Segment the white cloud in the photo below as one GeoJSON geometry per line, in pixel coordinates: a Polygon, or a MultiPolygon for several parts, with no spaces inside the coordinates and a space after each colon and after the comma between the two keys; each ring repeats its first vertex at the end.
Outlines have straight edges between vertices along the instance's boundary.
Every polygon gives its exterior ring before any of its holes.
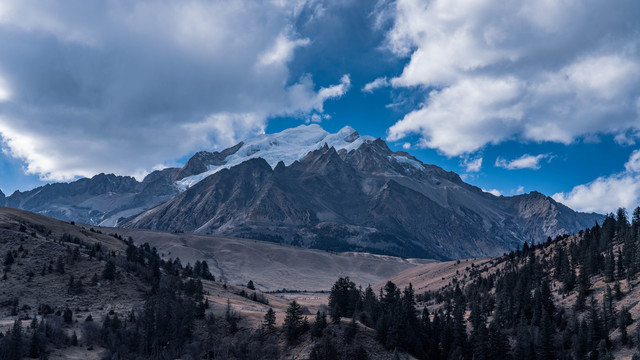
{"type": "Polygon", "coordinates": [[[408,150],[411,148],[411,144],[408,142],[407,142],[402,145],[403,149],[408,150]]]}
{"type": "Polygon", "coordinates": [[[629,160],[625,165],[625,171],[606,177],[600,177],[589,183],[576,186],[568,193],[559,192],[553,195],[554,199],[578,211],[606,213],[615,211],[618,207],[624,207],[630,209],[640,205],[640,150],[635,150],[630,156],[629,160]]]}
{"type": "Polygon", "coordinates": [[[525,154],[518,158],[508,161],[505,158],[497,157],[495,164],[496,167],[500,167],[511,170],[520,169],[533,169],[535,170],[540,169],[541,165],[540,164],[541,160],[546,159],[552,159],[551,154],[545,154],[533,155],[525,154]]]}
{"type": "Polygon", "coordinates": [[[574,187],[569,193],[557,193],[552,196],[555,200],[564,204],[578,211],[606,213],[611,212],[620,207],[632,208],[638,205],[638,199],[640,196],[640,176],[636,174],[628,174],[624,173],[607,177],[601,177],[587,184],[574,187]]]}
{"type": "Polygon", "coordinates": [[[327,88],[323,88],[318,91],[318,97],[320,110],[322,110],[321,106],[324,101],[329,99],[338,98],[342,96],[349,90],[351,85],[350,76],[347,74],[342,76],[340,80],[340,84],[334,85],[327,88]]]}
{"type": "Polygon", "coordinates": [[[520,185],[517,189],[514,190],[516,191],[512,191],[516,194],[523,194],[524,192],[524,186],[520,185]]]}
{"type": "Polygon", "coordinates": [[[266,126],[266,120],[264,114],[250,113],[217,113],[209,116],[203,121],[196,123],[182,125],[192,139],[200,137],[199,142],[205,143],[213,133],[214,143],[221,147],[231,146],[250,136],[263,133],[266,126]]]}
{"type": "Polygon", "coordinates": [[[294,116],[303,119],[316,114],[322,117],[326,101],[340,98],[350,89],[350,75],[334,74],[341,81],[322,87],[317,86],[310,75],[292,79],[289,68],[298,48],[312,46],[313,39],[298,35],[294,28],[305,2],[300,0],[216,2],[189,0],[107,2],[101,5],[79,1],[49,1],[43,4],[17,0],[4,0],[0,6],[0,74],[0,141],[6,154],[24,160],[27,173],[38,174],[45,180],[68,180],[78,176],[90,176],[99,172],[140,175],[155,165],[173,161],[195,151],[222,148],[250,135],[263,132],[269,119],[278,116],[294,116]]]}
{"type": "Polygon", "coordinates": [[[387,77],[379,77],[381,78],[377,78],[371,82],[367,83],[362,89],[363,92],[371,93],[375,90],[379,88],[386,87],[390,85],[389,81],[388,81],[387,77]]]}
{"type": "Polygon", "coordinates": [[[259,66],[283,65],[290,61],[293,56],[293,53],[296,47],[307,46],[310,42],[309,38],[292,40],[288,39],[284,34],[280,34],[276,39],[275,43],[271,49],[269,49],[264,53],[259,56],[259,66]]]}
{"type": "Polygon", "coordinates": [[[625,164],[625,168],[627,172],[629,172],[640,173],[640,150],[637,150],[633,151],[629,158],[629,159],[625,164]]]}
{"type": "Polygon", "coordinates": [[[491,194],[495,196],[502,196],[502,194],[499,190],[495,189],[487,190],[483,189],[483,191],[491,194]]]}
{"type": "Polygon", "coordinates": [[[305,76],[297,83],[287,88],[288,102],[288,106],[280,110],[280,114],[287,114],[292,115],[314,111],[321,113],[325,110],[323,106],[325,101],[342,97],[350,88],[351,83],[349,74],[347,74],[341,77],[339,84],[332,85],[328,87],[321,87],[318,91],[314,91],[314,84],[309,74],[305,76]]]}
{"type": "MultiPolygon", "coordinates": [[[[549,141],[569,144],[578,138],[598,133],[619,134],[639,128],[640,66],[640,39],[636,35],[640,30],[640,23],[634,20],[640,10],[640,4],[626,0],[614,7],[602,1],[587,4],[577,1],[560,2],[529,0],[518,2],[454,0],[398,0],[391,6],[382,7],[382,11],[393,17],[394,23],[387,35],[386,46],[399,57],[410,57],[400,76],[387,80],[395,88],[410,88],[426,92],[424,104],[407,114],[389,129],[388,138],[395,141],[415,133],[422,137],[422,146],[437,149],[450,157],[471,153],[487,145],[514,139],[522,141],[549,141]]],[[[376,88],[377,78],[369,88],[376,88]]]]}
{"type": "Polygon", "coordinates": [[[460,165],[464,167],[466,172],[477,172],[481,170],[483,158],[481,157],[471,158],[467,157],[463,159],[460,165]]]}
{"type": "Polygon", "coordinates": [[[399,140],[413,133],[419,133],[421,137],[420,145],[424,147],[436,148],[448,156],[453,156],[476,151],[489,142],[497,142],[505,139],[512,135],[514,129],[521,125],[523,114],[520,105],[515,100],[520,96],[522,84],[514,78],[497,79],[483,78],[466,79],[440,91],[432,91],[427,102],[421,109],[411,112],[389,129],[387,138],[392,141],[399,140]]]}
{"type": "Polygon", "coordinates": [[[628,146],[635,145],[636,143],[636,138],[637,140],[640,136],[640,132],[638,131],[635,131],[631,132],[623,132],[618,134],[614,137],[614,141],[619,145],[624,146],[628,146]]]}

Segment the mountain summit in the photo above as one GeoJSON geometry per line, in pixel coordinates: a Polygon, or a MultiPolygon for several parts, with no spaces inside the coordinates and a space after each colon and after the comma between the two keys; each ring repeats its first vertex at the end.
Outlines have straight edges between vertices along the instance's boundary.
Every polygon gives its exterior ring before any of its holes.
{"type": "Polygon", "coordinates": [[[362,136],[351,128],[345,128],[336,134],[328,134],[317,125],[300,127],[246,141],[222,164],[210,166],[207,172],[178,181],[185,190],[170,201],[128,219],[122,226],[180,232],[226,235],[266,240],[336,251],[363,251],[411,257],[453,258],[501,254],[527,241],[543,242],[547,237],[579,231],[603,217],[599,215],[578,213],[537,192],[513,197],[496,197],[462,181],[457,174],[424,163],[404,152],[392,152],[383,140],[362,136]]]}
{"type": "Polygon", "coordinates": [[[383,140],[361,135],[349,126],[333,134],[314,124],[285,130],[279,133],[259,135],[219,152],[198,151],[182,168],[168,168],[150,173],[141,183],[130,177],[103,174],[69,183],[48,185],[0,199],[0,204],[25,209],[69,221],[81,221],[96,225],[132,227],[167,231],[225,235],[265,240],[336,251],[365,251],[409,257],[426,257],[442,259],[470,256],[498,255],[528,241],[540,242],[551,236],[574,232],[592,225],[603,216],[595,214],[578,213],[538,192],[511,197],[496,197],[462,181],[458,175],[420,161],[406,152],[393,152],[383,140]]]}

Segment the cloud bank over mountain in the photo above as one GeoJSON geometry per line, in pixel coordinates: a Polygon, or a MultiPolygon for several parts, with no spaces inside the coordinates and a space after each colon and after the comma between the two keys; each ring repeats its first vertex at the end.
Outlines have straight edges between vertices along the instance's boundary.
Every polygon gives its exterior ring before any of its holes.
{"type": "Polygon", "coordinates": [[[0,61],[0,134],[5,154],[24,160],[27,172],[38,174],[45,180],[66,180],[105,171],[126,174],[142,173],[153,165],[205,148],[222,148],[253,134],[264,132],[268,119],[275,116],[322,113],[324,102],[341,97],[351,87],[348,74],[337,75],[330,86],[317,86],[310,74],[291,79],[288,66],[298,48],[308,46],[312,40],[299,36],[292,27],[304,2],[296,1],[237,1],[230,3],[195,1],[170,1],[160,2],[140,0],[97,4],[80,1],[55,1],[44,4],[20,1],[4,1],[0,6],[0,41],[4,55],[0,61]]]}

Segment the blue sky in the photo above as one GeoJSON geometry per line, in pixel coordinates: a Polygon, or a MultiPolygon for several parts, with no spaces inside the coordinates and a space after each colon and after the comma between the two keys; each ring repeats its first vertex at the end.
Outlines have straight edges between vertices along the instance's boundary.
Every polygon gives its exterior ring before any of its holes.
{"type": "Polygon", "coordinates": [[[634,1],[577,1],[547,2],[532,0],[516,2],[461,0],[334,1],[300,0],[214,2],[193,0],[88,2],[84,1],[35,2],[7,0],[0,3],[0,189],[8,195],[17,189],[26,190],[47,182],[66,181],[103,172],[140,177],[155,168],[179,165],[197,150],[219,150],[255,134],[272,132],[315,121],[332,133],[349,124],[363,134],[384,138],[394,150],[405,150],[422,160],[458,173],[467,181],[495,194],[511,195],[538,190],[578,210],[608,212],[621,205],[631,209],[640,203],[640,105],[640,5],[634,1]]]}

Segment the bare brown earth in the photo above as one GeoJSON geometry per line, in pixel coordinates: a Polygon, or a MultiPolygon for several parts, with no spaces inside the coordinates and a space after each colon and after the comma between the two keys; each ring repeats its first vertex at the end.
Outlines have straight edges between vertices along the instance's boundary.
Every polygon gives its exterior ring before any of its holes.
{"type": "MultiPolygon", "coordinates": [[[[83,337],[86,316],[91,315],[98,326],[106,314],[112,311],[124,318],[131,310],[140,311],[148,286],[138,278],[118,267],[116,281],[99,280],[97,285],[89,285],[94,272],[99,278],[105,265],[104,261],[89,258],[83,251],[78,260],[68,263],[66,257],[78,245],[59,241],[63,234],[69,234],[87,244],[99,243],[109,250],[120,252],[125,250],[124,242],[108,234],[110,229],[96,227],[93,232],[82,225],[74,225],[21,210],[0,208],[0,255],[16,249],[18,256],[4,280],[0,280],[0,331],[4,333],[20,317],[26,332],[32,318],[42,319],[37,310],[40,304],[48,304],[54,311],[69,308],[73,311],[73,324],[62,324],[63,331],[69,336],[75,332],[79,340],[79,346],[49,346],[49,359],[102,359],[105,350],[94,345],[90,348],[83,337]],[[84,293],[77,295],[70,294],[68,288],[70,275],[84,283],[84,293]],[[58,257],[65,258],[65,273],[61,274],[55,271],[58,257]],[[14,297],[18,299],[17,314],[12,314],[14,307],[10,302],[14,297]],[[52,261],[52,271],[47,270],[52,261]]],[[[317,310],[325,311],[329,295],[325,292],[301,292],[272,294],[257,292],[267,299],[268,305],[250,300],[238,294],[241,290],[250,293],[254,292],[233,282],[246,283],[246,279],[253,278],[257,285],[278,284],[269,286],[294,288],[295,284],[311,289],[315,286],[329,286],[340,276],[354,275],[354,279],[364,279],[379,282],[386,274],[411,267],[419,261],[409,261],[396,258],[363,254],[336,254],[244,240],[195,236],[199,242],[213,241],[216,256],[208,257],[209,263],[219,260],[226,274],[233,274],[238,269],[248,269],[248,275],[227,278],[229,282],[203,281],[204,291],[210,305],[209,311],[222,318],[228,308],[242,317],[239,323],[240,331],[252,331],[260,326],[267,310],[272,307],[276,313],[277,326],[283,325],[286,309],[293,299],[300,303],[309,322],[313,322],[317,310]],[[249,265],[256,261],[267,275],[259,277],[259,270],[249,265]],[[245,266],[231,267],[234,258],[245,266]],[[282,277],[281,282],[260,280],[282,277]],[[270,276],[269,266],[279,269],[270,276]],[[286,282],[286,276],[294,276],[294,282],[286,282]],[[305,279],[312,279],[311,286],[306,286],[305,279]],[[274,260],[259,262],[261,257],[274,260]],[[286,272],[288,264],[295,267],[286,272]],[[258,251],[250,251],[250,247],[257,247],[258,251]],[[322,260],[328,263],[323,270],[322,260]],[[364,275],[358,276],[358,271],[364,271],[364,275]]],[[[359,324],[357,342],[365,345],[371,359],[393,359],[395,354],[384,350],[375,339],[374,331],[359,324]]],[[[287,348],[283,334],[278,338],[283,359],[306,359],[317,340],[306,334],[296,346],[287,348]]],[[[345,319],[341,325],[331,327],[337,346],[342,346],[342,333],[347,323],[345,319]]],[[[147,236],[159,239],[192,238],[183,234],[161,234],[147,231],[147,236]]],[[[183,264],[199,258],[200,251],[193,251],[193,257],[183,256],[183,264]]],[[[400,359],[411,359],[405,354],[400,354],[400,359]]],[[[170,249],[184,248],[170,244],[170,249]]]]}
{"type": "MultiPolygon", "coordinates": [[[[43,319],[38,313],[39,304],[47,304],[55,311],[63,311],[66,307],[73,311],[74,323],[62,327],[69,336],[75,332],[82,344],[84,319],[91,314],[95,322],[100,322],[104,315],[111,311],[124,314],[141,305],[147,286],[133,275],[119,271],[116,281],[100,280],[96,286],[90,285],[90,280],[94,273],[100,276],[104,268],[105,262],[90,258],[85,254],[81,254],[79,258],[71,263],[67,262],[69,250],[73,251],[78,245],[70,243],[59,244],[58,240],[66,233],[88,244],[99,243],[108,250],[121,251],[125,248],[123,242],[107,235],[93,232],[50,218],[20,210],[0,208],[0,253],[3,257],[10,250],[16,250],[18,255],[5,280],[0,280],[0,331],[4,332],[13,325],[15,319],[20,318],[24,327],[29,326],[32,318],[43,319]],[[70,275],[84,283],[84,292],[77,295],[69,293],[68,286],[70,275]],[[65,258],[65,269],[63,274],[56,272],[56,264],[59,257],[65,258]],[[17,298],[17,315],[12,315],[15,307],[8,303],[17,298]],[[53,271],[48,270],[50,264],[53,271]]],[[[57,349],[53,347],[49,359],[99,359],[103,349],[97,348],[88,351],[86,347],[69,347],[57,349]]]]}
{"type": "Polygon", "coordinates": [[[262,241],[216,236],[209,236],[181,233],[177,234],[147,230],[97,227],[104,233],[117,233],[125,237],[131,236],[138,245],[146,242],[156,248],[164,260],[179,257],[183,265],[189,263],[194,264],[196,260],[206,260],[213,275],[219,280],[233,284],[246,285],[249,280],[253,281],[257,289],[268,291],[280,290],[284,288],[291,290],[330,290],[332,285],[338,278],[347,276],[356,283],[364,286],[376,284],[402,271],[434,260],[418,259],[404,259],[396,257],[363,253],[339,253],[301,248],[292,246],[262,241]]]}
{"type": "MultiPolygon", "coordinates": [[[[459,280],[462,281],[469,272],[472,266],[483,267],[492,263],[492,258],[471,258],[454,261],[440,262],[434,262],[408,269],[388,279],[402,289],[411,283],[416,294],[422,293],[426,291],[436,291],[459,280]]],[[[373,288],[377,291],[385,285],[386,281],[377,284],[373,288]]]]}

